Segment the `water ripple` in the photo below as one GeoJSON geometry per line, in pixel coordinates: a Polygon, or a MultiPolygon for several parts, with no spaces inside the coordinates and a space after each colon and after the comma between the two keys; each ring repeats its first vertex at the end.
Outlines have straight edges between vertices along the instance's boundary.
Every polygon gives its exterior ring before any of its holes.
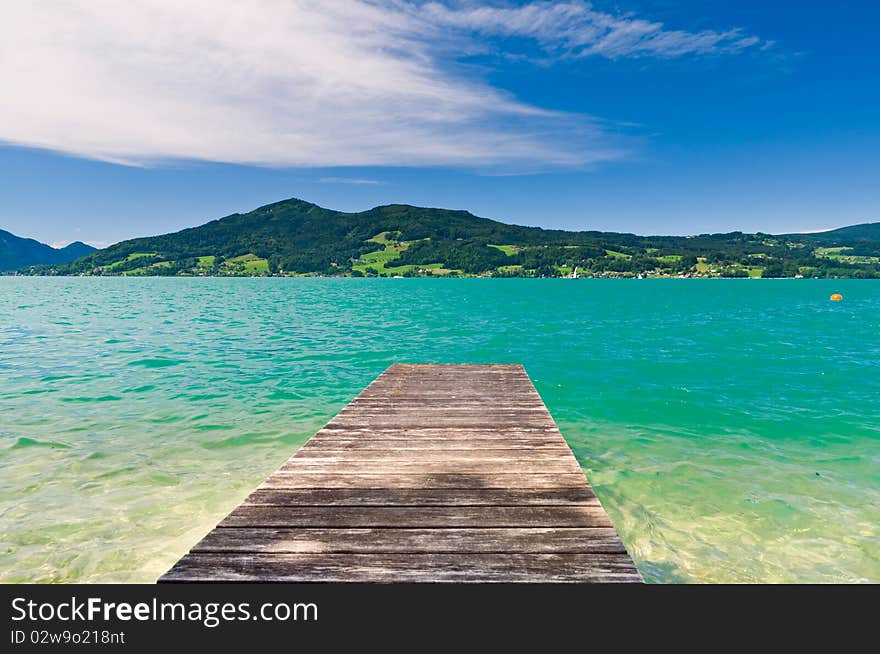
{"type": "Polygon", "coordinates": [[[880,581],[880,374],[880,284],[871,281],[605,280],[473,280],[0,278],[0,550],[5,553],[0,581],[151,582],[382,370],[393,362],[524,362],[646,579],[671,582],[710,581],[880,581]],[[829,303],[827,296],[839,290],[845,302],[829,303]]]}

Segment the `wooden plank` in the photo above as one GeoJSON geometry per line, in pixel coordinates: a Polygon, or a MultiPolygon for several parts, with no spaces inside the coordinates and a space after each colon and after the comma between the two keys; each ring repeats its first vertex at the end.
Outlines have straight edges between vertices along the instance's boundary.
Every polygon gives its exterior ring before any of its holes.
{"type": "Polygon", "coordinates": [[[609,519],[523,368],[518,365],[398,365],[385,371],[185,555],[160,582],[637,582],[641,579],[609,519]]]}
{"type": "Polygon", "coordinates": [[[339,414],[333,418],[334,422],[342,418],[354,415],[380,416],[384,413],[424,415],[428,417],[433,417],[437,414],[447,414],[471,417],[475,416],[514,415],[528,417],[539,417],[546,422],[550,421],[544,407],[538,405],[522,406],[518,401],[516,406],[506,406],[502,398],[492,398],[496,401],[491,405],[475,403],[467,406],[460,406],[458,398],[451,398],[447,395],[445,408],[439,405],[418,406],[415,402],[408,404],[401,404],[391,401],[383,405],[349,405],[340,410],[339,414]],[[455,405],[451,406],[448,399],[454,399],[455,405]]]}
{"type": "Polygon", "coordinates": [[[551,427],[550,423],[540,413],[528,414],[496,413],[476,414],[464,412],[460,414],[437,412],[436,416],[421,412],[416,412],[396,414],[392,412],[378,412],[374,415],[359,412],[355,414],[339,414],[329,425],[351,428],[363,427],[365,423],[371,428],[393,427],[416,428],[469,429],[515,427],[551,427]]]}
{"type": "Polygon", "coordinates": [[[391,582],[478,583],[604,583],[641,582],[640,578],[627,554],[545,554],[535,553],[467,554],[417,553],[395,554],[387,553],[365,554],[282,554],[270,553],[248,554],[219,554],[193,553],[182,559],[163,577],[163,582],[298,583],[387,583],[391,582]]]}
{"type": "Polygon", "coordinates": [[[548,489],[418,489],[407,488],[401,489],[378,488],[344,489],[310,488],[257,489],[244,500],[243,504],[303,506],[363,506],[367,505],[386,506],[468,506],[567,505],[572,503],[597,501],[594,492],[586,485],[568,488],[548,489]]]}
{"type": "Polygon", "coordinates": [[[611,521],[598,502],[586,502],[562,506],[331,506],[270,506],[241,504],[218,524],[222,527],[435,527],[611,527],[611,521]]]}
{"type": "Polygon", "coordinates": [[[470,429],[462,428],[453,431],[441,428],[423,427],[401,428],[389,427],[381,428],[377,426],[355,428],[339,425],[328,424],[312,438],[334,438],[373,440],[402,440],[407,441],[433,439],[444,440],[458,440],[469,441],[473,439],[490,439],[505,440],[528,439],[543,439],[559,442],[558,429],[545,427],[527,428],[522,426],[499,428],[494,426],[470,429]]]}
{"type": "Polygon", "coordinates": [[[492,461],[461,462],[457,461],[425,462],[406,462],[400,463],[393,461],[386,463],[372,461],[347,463],[345,462],[321,463],[311,459],[297,459],[286,462],[278,474],[316,473],[336,475],[363,474],[383,475],[398,474],[426,474],[430,475],[451,474],[467,474],[488,476],[500,474],[499,467],[504,466],[504,472],[527,475],[534,474],[577,474],[578,470],[575,464],[560,462],[522,461],[508,461],[503,463],[492,461]]]}
{"type": "Polygon", "coordinates": [[[510,394],[493,396],[483,392],[479,396],[475,394],[461,395],[445,392],[439,393],[399,396],[389,396],[382,399],[376,398],[354,401],[341,410],[351,412],[359,411],[374,412],[384,409],[403,411],[415,410],[421,407],[430,412],[439,412],[444,405],[448,410],[482,412],[492,411],[529,413],[540,412],[546,409],[538,396],[533,396],[510,394]],[[493,401],[493,405],[487,405],[486,399],[493,401]]]}
{"type": "Polygon", "coordinates": [[[405,440],[401,439],[396,440],[333,438],[312,438],[298,452],[338,452],[354,450],[399,451],[421,450],[440,451],[452,451],[466,448],[468,443],[474,446],[466,451],[494,450],[511,452],[524,450],[538,452],[558,451],[564,453],[568,452],[567,448],[557,440],[519,439],[515,440],[497,439],[473,439],[464,443],[460,440],[420,439],[405,440]]]}
{"type": "Polygon", "coordinates": [[[370,421],[362,417],[354,417],[349,420],[335,422],[328,426],[363,429],[390,427],[407,428],[460,429],[475,430],[496,427],[520,427],[524,426],[541,427],[547,427],[545,422],[538,420],[523,420],[515,418],[495,417],[489,418],[473,417],[425,419],[391,419],[370,421]]]}
{"type": "Polygon", "coordinates": [[[475,470],[505,468],[515,470],[525,467],[555,471],[578,472],[577,464],[568,457],[562,456],[555,452],[535,452],[511,451],[511,456],[505,456],[501,453],[494,452],[471,452],[456,450],[445,452],[422,450],[399,453],[393,450],[384,453],[373,450],[363,450],[358,453],[359,459],[357,463],[351,462],[351,453],[344,451],[335,453],[321,452],[303,452],[292,458],[285,464],[284,469],[317,468],[331,472],[336,465],[347,466],[349,470],[355,470],[359,466],[370,468],[380,473],[383,467],[392,467],[401,472],[407,472],[413,468],[429,473],[440,467],[445,471],[451,466],[456,466],[463,472],[469,472],[468,466],[473,466],[475,470]]]}
{"type": "Polygon", "coordinates": [[[200,553],[374,553],[383,552],[406,553],[502,553],[506,552],[565,553],[625,553],[625,549],[614,529],[609,527],[589,528],[409,528],[405,529],[389,528],[221,528],[213,530],[191,550],[200,553]]]}
{"type": "MultiPolygon", "coordinates": [[[[441,462],[474,462],[479,461],[525,463],[533,461],[548,462],[561,462],[569,465],[571,461],[569,453],[560,447],[552,450],[484,449],[480,450],[460,449],[432,449],[404,450],[390,449],[385,451],[370,449],[361,450],[357,454],[358,460],[364,462],[393,462],[398,463],[441,462]]],[[[291,460],[301,461],[306,459],[317,464],[339,462],[350,462],[352,454],[347,449],[333,450],[323,448],[301,448],[291,460]]]]}
{"type": "Polygon", "coordinates": [[[347,474],[338,474],[279,471],[265,480],[259,488],[406,488],[425,489],[429,488],[446,489],[498,489],[515,488],[538,489],[570,488],[585,484],[583,474],[525,474],[496,472],[490,475],[453,473],[441,474],[390,474],[386,473],[372,474],[367,473],[347,474]]]}
{"type": "Polygon", "coordinates": [[[557,474],[562,473],[577,474],[580,468],[575,461],[490,460],[486,461],[409,461],[384,463],[377,461],[334,461],[324,462],[319,459],[296,458],[291,459],[282,466],[281,472],[320,472],[334,474],[356,474],[360,473],[383,474],[413,473],[436,474],[469,473],[492,474],[502,468],[506,471],[527,474],[557,474]]]}

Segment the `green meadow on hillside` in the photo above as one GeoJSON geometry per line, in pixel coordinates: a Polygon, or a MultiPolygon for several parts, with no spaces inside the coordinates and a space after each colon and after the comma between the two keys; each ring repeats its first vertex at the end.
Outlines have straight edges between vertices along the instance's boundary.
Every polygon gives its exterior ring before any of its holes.
{"type": "Polygon", "coordinates": [[[880,223],[853,226],[822,233],[781,235],[733,233],[690,236],[644,236],[612,232],[551,230],[507,224],[458,211],[398,205],[381,206],[358,214],[333,211],[293,198],[268,205],[245,214],[233,214],[197,227],[161,236],[128,240],[92,253],[68,264],[30,267],[26,271],[34,274],[227,276],[306,275],[343,276],[648,277],[880,277],[880,223]]]}

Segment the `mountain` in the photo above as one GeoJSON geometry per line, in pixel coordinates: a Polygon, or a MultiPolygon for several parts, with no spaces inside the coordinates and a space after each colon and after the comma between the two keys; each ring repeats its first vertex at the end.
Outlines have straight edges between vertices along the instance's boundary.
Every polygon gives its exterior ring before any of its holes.
{"type": "Polygon", "coordinates": [[[875,243],[880,241],[880,222],[874,222],[844,227],[827,231],[787,235],[788,237],[811,242],[833,245],[849,245],[860,242],[875,243]]]}
{"type": "Polygon", "coordinates": [[[855,277],[880,277],[880,236],[871,224],[844,228],[828,242],[814,235],[781,235],[734,233],[691,236],[643,236],[612,232],[571,232],[505,224],[466,212],[392,204],[357,213],[336,212],[298,199],[288,199],[241,214],[234,214],[172,234],[127,240],[68,263],[35,270],[43,274],[154,275],[271,275],[434,276],[440,275],[547,276],[579,275],[594,276],[855,277]]]}
{"type": "Polygon", "coordinates": [[[58,252],[63,253],[65,261],[63,263],[71,262],[98,250],[91,245],[79,241],[75,241],[62,248],[58,249],[58,252]]]}
{"type": "Polygon", "coordinates": [[[20,237],[0,229],[0,272],[7,272],[28,266],[44,264],[61,264],[70,262],[94,252],[96,248],[81,242],[72,243],[63,248],[57,249],[32,239],[20,237]]]}

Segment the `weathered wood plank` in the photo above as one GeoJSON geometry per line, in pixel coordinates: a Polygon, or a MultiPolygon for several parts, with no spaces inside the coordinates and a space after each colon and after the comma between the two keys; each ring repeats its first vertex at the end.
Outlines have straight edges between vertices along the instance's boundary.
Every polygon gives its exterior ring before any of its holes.
{"type": "Polygon", "coordinates": [[[494,411],[486,410],[477,412],[473,411],[454,411],[456,410],[430,412],[410,411],[405,412],[385,411],[347,411],[343,410],[327,424],[336,425],[367,424],[369,428],[389,426],[394,427],[406,427],[410,424],[429,426],[440,424],[445,427],[453,427],[459,424],[465,426],[472,424],[496,428],[508,426],[512,427],[525,426],[540,426],[552,429],[553,424],[546,412],[502,410],[494,411]]]}
{"type": "Polygon", "coordinates": [[[413,427],[409,428],[393,427],[352,427],[328,424],[313,437],[316,438],[354,438],[368,440],[411,440],[422,439],[463,440],[468,441],[475,438],[508,439],[531,438],[551,439],[558,443],[560,436],[557,429],[544,426],[529,428],[521,426],[501,428],[494,426],[473,429],[461,428],[455,430],[427,427],[413,427]]]}
{"type": "Polygon", "coordinates": [[[615,530],[609,527],[587,528],[447,528],[443,529],[405,528],[241,528],[216,528],[193,548],[192,552],[209,553],[376,553],[382,552],[405,553],[529,553],[625,553],[625,549],[615,530]]]}
{"type": "MultiPolygon", "coordinates": [[[[432,465],[443,465],[444,470],[450,466],[467,465],[511,468],[526,467],[540,468],[548,466],[554,470],[561,468],[574,473],[579,470],[573,466],[571,459],[554,452],[526,452],[514,450],[509,457],[497,452],[488,453],[454,450],[447,452],[439,452],[432,450],[423,450],[398,452],[394,451],[383,453],[372,450],[360,451],[358,466],[374,466],[375,471],[384,467],[394,466],[403,473],[414,466],[431,473],[432,465]]],[[[325,451],[311,451],[299,453],[288,461],[290,467],[300,467],[305,466],[330,470],[337,464],[355,466],[350,461],[350,452],[329,453],[325,451]]],[[[458,468],[467,473],[467,468],[458,468]]]]}
{"type": "Polygon", "coordinates": [[[513,582],[528,583],[589,583],[640,582],[641,578],[627,554],[519,554],[513,553],[491,554],[395,554],[387,553],[365,554],[227,554],[194,553],[180,560],[162,579],[166,582],[344,583],[349,582],[384,583],[390,582],[483,583],[513,582]]]}
{"type": "Polygon", "coordinates": [[[312,438],[298,452],[339,452],[355,450],[397,451],[423,450],[436,451],[455,451],[459,450],[472,451],[491,450],[495,451],[516,452],[528,451],[537,452],[568,452],[567,446],[556,440],[519,439],[515,440],[497,439],[473,439],[464,443],[460,439],[456,440],[426,439],[394,440],[334,438],[312,438]],[[468,448],[468,443],[474,446],[468,448]]]}
{"type": "Polygon", "coordinates": [[[576,474],[580,471],[576,461],[500,460],[467,461],[463,460],[425,461],[393,461],[386,463],[379,461],[347,461],[343,460],[325,461],[320,459],[292,458],[282,466],[281,472],[324,472],[334,474],[356,474],[360,473],[383,474],[413,473],[436,474],[470,473],[493,474],[501,468],[506,471],[527,474],[558,474],[563,473],[576,474]]]}
{"type": "Polygon", "coordinates": [[[222,527],[487,527],[611,527],[611,522],[598,502],[586,502],[562,506],[358,506],[272,506],[241,504],[218,524],[222,527]]]}
{"type": "Polygon", "coordinates": [[[390,400],[385,405],[349,405],[341,409],[337,417],[341,417],[356,414],[362,414],[370,416],[379,415],[385,412],[400,413],[428,414],[447,413],[455,415],[506,415],[539,416],[543,419],[549,419],[546,409],[536,404],[524,406],[518,402],[513,406],[508,406],[503,398],[491,398],[496,401],[491,405],[475,403],[465,406],[458,405],[459,399],[446,396],[447,401],[445,410],[439,403],[420,407],[415,402],[400,404],[390,400]],[[450,400],[455,402],[455,406],[450,406],[450,400]]]}
{"type": "Polygon", "coordinates": [[[490,385],[476,385],[470,389],[435,388],[431,390],[410,391],[397,393],[391,392],[380,394],[360,396],[348,406],[370,408],[377,406],[385,406],[398,403],[403,406],[408,406],[418,402],[424,402],[435,407],[444,402],[448,404],[450,400],[463,403],[455,406],[466,406],[474,408],[492,408],[484,402],[489,399],[501,406],[513,409],[534,408],[540,404],[540,396],[532,392],[522,392],[510,388],[509,384],[499,384],[494,388],[490,385]]]}
{"type": "Polygon", "coordinates": [[[552,489],[576,487],[585,483],[583,474],[528,474],[495,472],[491,474],[420,474],[378,473],[337,474],[279,471],[265,480],[259,488],[386,488],[393,489],[402,488],[425,489],[431,488],[444,489],[504,489],[508,488],[531,489],[552,489]]]}
{"type": "Polygon", "coordinates": [[[594,492],[586,485],[569,488],[520,490],[516,489],[417,489],[407,488],[399,489],[377,488],[352,489],[348,488],[340,489],[314,488],[257,489],[244,500],[243,504],[261,504],[297,506],[364,506],[368,505],[389,506],[461,506],[567,505],[576,502],[597,502],[594,492]]]}
{"type": "MultiPolygon", "coordinates": [[[[421,422],[411,421],[399,421],[376,424],[375,428],[389,428],[393,427],[412,430],[423,429],[430,429],[435,430],[442,429],[449,430],[449,438],[461,438],[466,433],[493,427],[511,427],[516,426],[514,422],[499,421],[490,423],[486,422],[459,420],[453,419],[449,420],[442,420],[421,422]],[[460,430],[460,434],[454,433],[460,430]]],[[[365,424],[361,419],[356,422],[346,423],[335,423],[327,427],[349,430],[354,429],[370,429],[369,425],[365,424]]],[[[536,422],[528,426],[539,427],[546,426],[536,422]]]]}
{"type": "MultiPolygon", "coordinates": [[[[416,409],[439,410],[443,408],[449,409],[450,399],[454,399],[456,409],[484,409],[486,405],[486,394],[451,398],[449,393],[437,393],[415,395],[379,396],[354,399],[345,409],[363,409],[394,408],[400,410],[416,409]]],[[[498,402],[493,408],[505,410],[542,410],[546,407],[537,395],[518,395],[508,393],[497,398],[498,402]]]]}

